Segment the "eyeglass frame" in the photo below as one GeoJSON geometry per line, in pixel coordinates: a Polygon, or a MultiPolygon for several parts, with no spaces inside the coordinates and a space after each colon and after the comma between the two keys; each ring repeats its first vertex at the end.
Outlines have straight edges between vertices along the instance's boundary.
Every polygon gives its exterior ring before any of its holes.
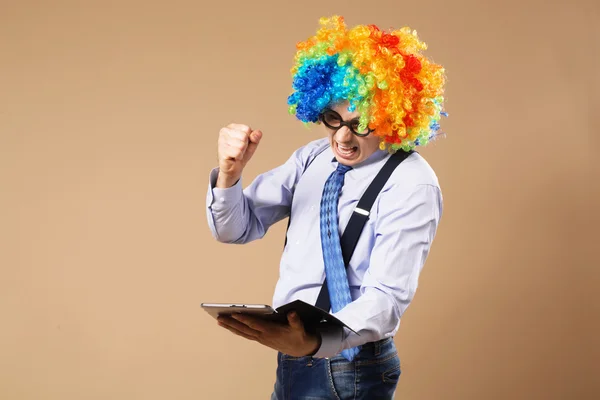
{"type": "Polygon", "coordinates": [[[367,126],[368,132],[364,133],[358,133],[352,128],[352,124],[357,122],[357,118],[353,118],[353,119],[349,121],[345,121],[340,114],[333,110],[329,108],[325,108],[319,115],[319,119],[326,127],[335,131],[339,130],[344,126],[348,127],[349,130],[355,135],[359,137],[366,137],[370,134],[375,131],[367,126]],[[324,114],[330,112],[334,114],[339,117],[340,125],[336,127],[329,124],[325,121],[324,114]]]}

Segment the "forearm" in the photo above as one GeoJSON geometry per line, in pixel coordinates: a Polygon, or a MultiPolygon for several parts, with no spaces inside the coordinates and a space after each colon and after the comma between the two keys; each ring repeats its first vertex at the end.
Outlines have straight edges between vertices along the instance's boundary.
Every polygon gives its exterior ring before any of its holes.
{"type": "Polygon", "coordinates": [[[221,185],[227,187],[219,187],[219,176],[218,169],[214,169],[210,175],[210,179],[206,202],[207,204],[207,218],[211,232],[218,241],[226,243],[242,243],[253,240],[259,236],[261,232],[252,232],[252,220],[253,216],[248,203],[248,199],[244,195],[241,185],[241,179],[234,182],[221,182],[221,185]]]}
{"type": "Polygon", "coordinates": [[[396,334],[402,317],[412,301],[418,286],[419,277],[428,255],[437,229],[441,213],[441,194],[438,188],[425,185],[416,188],[402,200],[400,196],[385,198],[395,202],[401,202],[402,206],[393,207],[384,203],[380,204],[381,208],[390,210],[379,215],[376,227],[376,240],[370,255],[370,264],[361,281],[361,295],[334,315],[359,334],[348,333],[340,345],[341,349],[349,348],[390,337],[396,334]]]}
{"type": "Polygon", "coordinates": [[[321,343],[314,357],[332,357],[345,349],[359,346],[366,343],[373,342],[392,336],[396,333],[399,322],[399,316],[392,302],[385,295],[371,291],[348,305],[342,310],[334,315],[359,334],[355,333],[332,324],[323,323],[317,331],[321,338],[321,343]]]}
{"type": "Polygon", "coordinates": [[[241,178],[241,176],[232,176],[224,174],[219,171],[218,174],[215,184],[215,187],[221,189],[226,189],[234,186],[241,178]]]}
{"type": "Polygon", "coordinates": [[[295,184],[295,174],[289,174],[289,166],[284,165],[259,176],[243,191],[241,178],[231,186],[226,188],[217,188],[218,169],[211,170],[207,199],[207,217],[209,226],[214,237],[221,242],[243,244],[263,237],[270,226],[289,215],[292,198],[292,193],[290,189],[295,184]]]}
{"type": "Polygon", "coordinates": [[[349,348],[376,341],[390,337],[395,335],[399,326],[401,313],[400,309],[394,301],[393,297],[375,288],[369,288],[362,296],[351,303],[334,315],[357,333],[346,331],[340,346],[341,349],[349,348]]]}

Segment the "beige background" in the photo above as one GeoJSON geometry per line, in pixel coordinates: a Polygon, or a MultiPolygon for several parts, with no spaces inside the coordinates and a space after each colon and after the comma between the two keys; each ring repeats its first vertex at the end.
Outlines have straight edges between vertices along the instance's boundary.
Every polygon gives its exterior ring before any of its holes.
{"type": "Polygon", "coordinates": [[[204,208],[208,172],[216,164],[216,139],[220,126],[235,121],[261,128],[266,135],[244,176],[245,182],[284,161],[298,146],[323,134],[319,129],[306,130],[286,113],[294,44],[315,32],[318,17],[341,13],[350,25],[373,22],[383,28],[410,25],[430,47],[427,54],[448,69],[446,138],[421,151],[441,178],[446,209],[415,300],[405,316],[397,340],[403,368],[397,399],[600,399],[598,271],[598,168],[593,158],[598,149],[600,7],[598,1],[368,1],[356,2],[138,1],[1,1],[0,6],[0,399],[268,399],[274,382],[275,352],[222,331],[198,306],[203,301],[270,302],[286,223],[273,227],[264,240],[240,247],[217,244],[209,234],[204,208]]]}

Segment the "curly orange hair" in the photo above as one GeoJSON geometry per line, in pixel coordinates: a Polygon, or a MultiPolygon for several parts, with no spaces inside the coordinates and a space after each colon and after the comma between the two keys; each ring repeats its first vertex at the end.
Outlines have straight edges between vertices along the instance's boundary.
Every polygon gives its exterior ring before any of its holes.
{"type": "Polygon", "coordinates": [[[343,17],[334,16],[330,18],[321,18],[320,27],[315,36],[298,43],[294,66],[291,71],[293,76],[293,92],[288,98],[289,112],[304,122],[319,122],[319,116],[324,108],[334,103],[345,100],[350,101],[350,111],[359,110],[362,129],[368,125],[381,140],[380,146],[382,150],[410,150],[417,146],[424,146],[433,138],[439,135],[439,118],[448,115],[443,111],[445,72],[443,67],[432,62],[421,54],[427,47],[410,28],[406,27],[388,32],[383,31],[374,25],[359,25],[350,29],[346,27],[343,17]]]}

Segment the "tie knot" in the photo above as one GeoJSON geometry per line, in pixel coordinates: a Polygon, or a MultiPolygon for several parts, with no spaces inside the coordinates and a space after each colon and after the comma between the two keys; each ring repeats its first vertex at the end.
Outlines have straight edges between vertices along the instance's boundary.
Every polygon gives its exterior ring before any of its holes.
{"type": "Polygon", "coordinates": [[[339,173],[343,175],[344,174],[350,170],[352,169],[352,167],[344,165],[340,163],[338,163],[336,170],[339,173]]]}

